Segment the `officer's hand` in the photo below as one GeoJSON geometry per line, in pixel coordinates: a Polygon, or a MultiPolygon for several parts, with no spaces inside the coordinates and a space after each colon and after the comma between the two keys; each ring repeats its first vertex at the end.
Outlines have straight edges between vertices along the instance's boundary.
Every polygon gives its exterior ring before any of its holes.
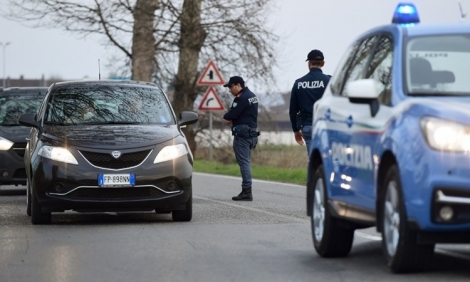
{"type": "Polygon", "coordinates": [[[232,121],[231,120],[227,120],[226,122],[227,126],[229,123],[230,125],[232,121]]]}
{"type": "Polygon", "coordinates": [[[296,132],[294,132],[294,134],[296,142],[300,145],[304,145],[304,141],[302,136],[302,132],[300,130],[296,132]]]}

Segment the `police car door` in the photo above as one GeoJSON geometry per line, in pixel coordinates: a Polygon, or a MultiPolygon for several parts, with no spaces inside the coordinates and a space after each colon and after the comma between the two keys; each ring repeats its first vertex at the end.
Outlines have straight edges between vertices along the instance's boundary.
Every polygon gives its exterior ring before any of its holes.
{"type": "Polygon", "coordinates": [[[333,75],[330,89],[332,94],[324,97],[319,109],[315,113],[321,115],[326,121],[328,147],[331,165],[325,166],[326,177],[329,181],[329,192],[332,200],[338,201],[346,204],[349,206],[359,206],[364,202],[357,197],[360,188],[355,185],[357,182],[356,177],[363,177],[363,174],[372,174],[372,170],[371,157],[356,158],[359,149],[362,154],[364,148],[359,146],[353,142],[354,120],[353,112],[368,113],[369,109],[367,105],[357,105],[350,102],[344,90],[344,86],[352,81],[362,79],[366,69],[367,64],[374,48],[378,36],[373,35],[355,43],[352,48],[347,59],[341,64],[335,74],[333,75]]]}
{"type": "MultiPolygon", "coordinates": [[[[392,71],[393,55],[393,39],[392,35],[382,34],[377,39],[374,50],[368,50],[372,55],[367,62],[367,66],[364,70],[362,79],[372,79],[380,94],[378,98],[378,104],[364,103],[362,102],[358,103],[353,99],[348,99],[350,103],[348,107],[349,113],[348,117],[351,123],[351,140],[350,147],[351,157],[350,161],[353,168],[349,173],[351,173],[351,188],[354,192],[359,202],[357,203],[360,207],[371,211],[375,210],[376,187],[375,186],[376,182],[375,175],[378,159],[381,154],[381,141],[382,135],[392,115],[391,106],[392,71]]],[[[352,76],[347,78],[343,92],[344,96],[348,96],[348,83],[351,83],[356,77],[352,76]]]]}

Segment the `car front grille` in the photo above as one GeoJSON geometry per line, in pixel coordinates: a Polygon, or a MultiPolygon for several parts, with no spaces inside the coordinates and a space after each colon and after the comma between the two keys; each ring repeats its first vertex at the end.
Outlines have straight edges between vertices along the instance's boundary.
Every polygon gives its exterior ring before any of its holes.
{"type": "Polygon", "coordinates": [[[128,188],[81,188],[74,191],[64,196],[68,199],[77,200],[129,200],[152,199],[157,199],[167,195],[163,192],[155,188],[151,187],[132,187],[128,188]]]}
{"type": "Polygon", "coordinates": [[[27,143],[25,142],[17,142],[13,144],[13,149],[20,157],[24,157],[25,151],[25,150],[27,143]]]}
{"type": "Polygon", "coordinates": [[[89,162],[93,165],[101,168],[114,169],[122,169],[136,166],[140,164],[144,161],[151,151],[152,150],[147,150],[143,151],[122,154],[119,158],[115,158],[109,153],[101,153],[86,151],[79,151],[87,160],[89,162]]]}

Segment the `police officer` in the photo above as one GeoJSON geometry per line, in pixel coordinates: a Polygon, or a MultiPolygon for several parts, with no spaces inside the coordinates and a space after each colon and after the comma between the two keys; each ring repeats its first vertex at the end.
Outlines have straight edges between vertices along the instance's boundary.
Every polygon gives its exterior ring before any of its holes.
{"type": "Polygon", "coordinates": [[[330,79],[330,75],[324,75],[321,69],[325,63],[323,53],[319,50],[315,49],[308,53],[307,60],[308,61],[309,73],[302,77],[296,80],[293,86],[291,94],[290,103],[289,115],[296,142],[301,145],[303,145],[305,140],[308,154],[311,141],[312,132],[313,108],[314,103],[321,98],[330,79]]]}
{"type": "Polygon", "coordinates": [[[232,76],[224,87],[228,87],[231,94],[235,96],[230,109],[223,117],[232,127],[232,135],[234,136],[233,147],[237,162],[240,167],[240,171],[242,176],[242,192],[237,196],[231,198],[235,201],[253,201],[252,192],[251,159],[250,161],[251,150],[256,146],[259,133],[257,130],[258,106],[258,101],[256,96],[245,85],[243,78],[239,76],[232,76]]]}

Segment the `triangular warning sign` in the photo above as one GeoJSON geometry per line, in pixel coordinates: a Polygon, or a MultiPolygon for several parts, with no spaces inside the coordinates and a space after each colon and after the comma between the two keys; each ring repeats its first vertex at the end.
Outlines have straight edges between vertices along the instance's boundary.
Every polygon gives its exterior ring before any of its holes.
{"type": "Polygon", "coordinates": [[[224,110],[224,107],[218,95],[213,87],[209,87],[205,94],[204,95],[200,103],[198,108],[199,110],[212,111],[224,110]]]}
{"type": "Polygon", "coordinates": [[[224,81],[218,69],[213,61],[209,61],[208,65],[206,67],[199,78],[197,82],[198,85],[223,85],[224,81]]]}

